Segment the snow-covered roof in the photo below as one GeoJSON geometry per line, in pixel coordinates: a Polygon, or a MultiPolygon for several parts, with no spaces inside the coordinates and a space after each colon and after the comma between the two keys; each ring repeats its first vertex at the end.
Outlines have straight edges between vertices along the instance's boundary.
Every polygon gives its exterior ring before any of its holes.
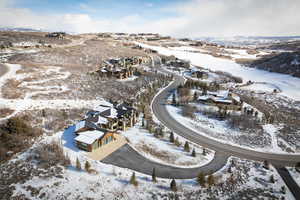
{"type": "Polygon", "coordinates": [[[86,123],[86,122],[87,121],[83,120],[79,122],[75,125],[75,132],[85,127],[86,123]]]}
{"type": "Polygon", "coordinates": [[[204,100],[205,101],[211,98],[211,96],[209,95],[202,95],[204,96],[200,96],[199,95],[198,100],[204,100]]]}
{"type": "Polygon", "coordinates": [[[107,124],[108,122],[109,121],[105,118],[99,115],[98,118],[97,124],[107,124]]]}
{"type": "Polygon", "coordinates": [[[228,98],[229,92],[228,90],[219,90],[221,91],[213,92],[210,91],[206,92],[210,95],[213,95],[218,97],[227,98],[228,98]]]}
{"type": "Polygon", "coordinates": [[[233,99],[238,102],[242,101],[241,100],[239,96],[234,94],[232,94],[232,99],[233,99]]]}
{"type": "Polygon", "coordinates": [[[87,131],[79,133],[79,136],[76,137],[75,140],[81,142],[88,144],[90,144],[94,143],[94,141],[101,138],[105,133],[101,131],[97,130],[92,130],[94,131],[87,131]]]}
{"type": "Polygon", "coordinates": [[[232,103],[232,100],[222,98],[216,97],[212,99],[216,102],[225,103],[232,103]]]}

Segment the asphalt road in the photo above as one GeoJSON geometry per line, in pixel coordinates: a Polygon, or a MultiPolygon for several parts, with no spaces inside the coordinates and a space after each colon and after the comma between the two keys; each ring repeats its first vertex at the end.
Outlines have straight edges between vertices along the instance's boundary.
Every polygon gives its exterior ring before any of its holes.
{"type": "Polygon", "coordinates": [[[282,167],[283,168],[277,168],[276,166],[276,169],[280,175],[283,179],[286,184],[296,199],[300,199],[300,189],[298,185],[294,180],[286,168],[282,167]]]}
{"type": "Polygon", "coordinates": [[[195,178],[201,172],[208,174],[213,173],[219,170],[223,167],[226,162],[228,158],[227,156],[220,153],[215,154],[215,158],[211,162],[206,165],[194,168],[182,168],[166,165],[152,161],[146,158],[133,149],[130,145],[126,144],[102,160],[101,162],[118,166],[124,168],[128,168],[140,172],[144,174],[152,175],[153,167],[156,171],[156,176],[161,178],[176,179],[188,179],[195,178]]]}
{"type": "MultiPolygon", "coordinates": [[[[171,116],[167,110],[165,105],[168,97],[178,86],[184,82],[184,79],[180,76],[175,76],[175,81],[155,97],[154,101],[153,99],[152,109],[156,117],[167,127],[172,131],[181,136],[195,143],[207,148],[220,152],[229,156],[235,156],[241,158],[259,161],[267,160],[274,165],[278,167],[285,166],[294,166],[298,162],[300,162],[300,155],[286,154],[281,154],[264,152],[260,152],[253,150],[227,144],[210,138],[205,136],[206,135],[201,135],[185,126],[179,123],[171,116]]],[[[209,135],[209,131],[205,129],[200,130],[209,135]]]]}

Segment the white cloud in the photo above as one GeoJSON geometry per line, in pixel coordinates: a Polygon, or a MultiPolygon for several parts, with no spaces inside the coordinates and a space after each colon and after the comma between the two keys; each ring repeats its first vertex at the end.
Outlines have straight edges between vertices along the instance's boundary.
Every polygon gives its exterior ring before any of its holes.
{"type": "MultiPolygon", "coordinates": [[[[175,12],[176,17],[164,17],[158,20],[151,21],[144,19],[140,16],[135,14],[125,17],[117,19],[106,18],[104,19],[95,19],[87,14],[73,14],[67,13],[63,14],[43,15],[35,13],[29,9],[21,8],[14,8],[13,5],[14,0],[0,0],[0,19],[8,19],[6,20],[0,20],[0,26],[28,27],[33,28],[41,28],[53,30],[62,30],[81,33],[86,32],[156,32],[168,35],[179,36],[183,37],[190,36],[221,36],[244,35],[300,35],[300,12],[298,12],[300,5],[300,1],[292,0],[231,0],[191,0],[166,8],[162,8],[162,10],[175,12]]],[[[79,6],[87,11],[91,8],[86,4],[80,4],[79,6]]]]}

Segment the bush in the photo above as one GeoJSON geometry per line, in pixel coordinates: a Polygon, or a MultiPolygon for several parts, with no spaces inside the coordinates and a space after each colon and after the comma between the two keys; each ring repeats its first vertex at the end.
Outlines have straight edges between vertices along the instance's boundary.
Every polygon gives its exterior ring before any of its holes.
{"type": "Polygon", "coordinates": [[[77,170],[81,170],[82,168],[81,169],[81,164],[78,158],[76,160],[76,168],[77,170]]]}
{"type": "Polygon", "coordinates": [[[200,185],[203,187],[205,186],[206,182],[205,175],[201,172],[200,172],[197,177],[197,181],[199,184],[200,185]]]}
{"type": "Polygon", "coordinates": [[[181,142],[180,142],[178,137],[177,136],[174,142],[174,143],[177,147],[181,146],[181,142]]]}
{"type": "Polygon", "coordinates": [[[70,159],[66,153],[65,155],[63,148],[60,144],[59,142],[53,140],[51,143],[42,144],[38,147],[35,150],[36,156],[36,160],[38,160],[40,165],[45,166],[43,167],[48,168],[52,166],[60,164],[60,165],[65,166],[65,167],[70,165],[71,163],[70,159]]]}
{"type": "Polygon", "coordinates": [[[212,174],[208,176],[207,182],[209,186],[213,186],[215,183],[215,179],[213,175],[212,174]]]}
{"type": "Polygon", "coordinates": [[[90,163],[87,161],[85,163],[85,169],[88,173],[91,167],[90,163]]]}

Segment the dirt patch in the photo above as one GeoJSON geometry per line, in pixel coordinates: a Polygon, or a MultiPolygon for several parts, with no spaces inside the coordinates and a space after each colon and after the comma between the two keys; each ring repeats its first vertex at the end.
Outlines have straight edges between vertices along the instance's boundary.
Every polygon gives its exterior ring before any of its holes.
{"type": "Polygon", "coordinates": [[[2,95],[4,98],[11,99],[17,99],[21,97],[22,96],[22,92],[16,88],[18,88],[18,87],[21,83],[20,81],[13,79],[9,79],[2,88],[2,95]]]}

